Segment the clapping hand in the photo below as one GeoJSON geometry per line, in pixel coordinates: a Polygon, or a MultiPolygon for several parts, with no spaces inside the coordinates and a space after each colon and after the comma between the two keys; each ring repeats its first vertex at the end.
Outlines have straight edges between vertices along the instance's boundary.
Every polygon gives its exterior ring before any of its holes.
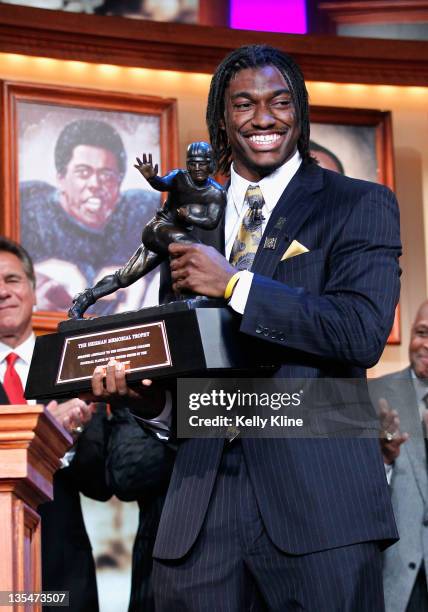
{"type": "Polygon", "coordinates": [[[400,423],[397,411],[391,409],[388,403],[385,399],[381,398],[379,401],[379,414],[381,430],[381,439],[380,437],[381,450],[385,464],[393,464],[400,454],[400,446],[409,439],[409,434],[400,432],[400,423]]]}
{"type": "Polygon", "coordinates": [[[91,420],[92,416],[96,409],[96,403],[87,403],[81,399],[77,398],[73,398],[73,399],[60,403],[54,400],[52,401],[46,406],[46,410],[70,433],[74,435],[81,433],[83,426],[91,420]]]}

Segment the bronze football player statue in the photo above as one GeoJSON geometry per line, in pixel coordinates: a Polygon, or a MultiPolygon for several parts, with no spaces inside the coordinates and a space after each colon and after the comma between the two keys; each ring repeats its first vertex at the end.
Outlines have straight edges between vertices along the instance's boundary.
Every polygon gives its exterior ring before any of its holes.
{"type": "Polygon", "coordinates": [[[168,198],[163,206],[143,229],[141,245],[125,265],[113,274],[104,277],[94,287],[86,289],[74,297],[73,304],[68,313],[69,318],[80,319],[86,310],[99,299],[121,288],[129,286],[152,270],[168,257],[168,245],[173,242],[195,243],[200,241],[191,234],[192,226],[209,230],[216,228],[222,217],[226,206],[226,193],[223,187],[209,176],[214,170],[213,150],[207,142],[194,142],[187,147],[187,170],[176,169],[162,177],[158,176],[158,164],[153,167],[151,154],[142,156],[142,161],[138,158],[135,166],[154,189],[169,192],[168,198]]]}

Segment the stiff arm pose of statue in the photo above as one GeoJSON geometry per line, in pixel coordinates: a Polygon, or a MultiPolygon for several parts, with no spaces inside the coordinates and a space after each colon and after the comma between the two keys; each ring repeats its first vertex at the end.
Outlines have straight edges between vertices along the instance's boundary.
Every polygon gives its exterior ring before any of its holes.
{"type": "Polygon", "coordinates": [[[142,243],[126,264],[112,275],[105,276],[94,287],[86,289],[73,298],[73,304],[68,313],[70,318],[80,318],[87,309],[99,299],[119,289],[130,285],[152,270],[168,257],[168,247],[171,242],[194,243],[200,241],[191,235],[192,225],[209,230],[216,228],[222,217],[226,204],[226,193],[222,186],[209,176],[214,170],[213,152],[211,146],[204,142],[194,142],[187,147],[187,170],[175,169],[163,177],[158,176],[158,164],[153,167],[151,155],[143,155],[142,161],[138,158],[135,166],[153,188],[159,191],[168,191],[169,195],[163,207],[157,211],[156,216],[143,228],[142,243]]]}

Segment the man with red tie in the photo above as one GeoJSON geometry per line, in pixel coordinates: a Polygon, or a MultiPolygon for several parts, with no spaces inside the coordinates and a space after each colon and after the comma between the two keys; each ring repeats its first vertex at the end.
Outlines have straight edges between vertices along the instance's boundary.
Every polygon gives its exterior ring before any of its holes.
{"type": "MultiPolygon", "coordinates": [[[[26,382],[34,345],[34,334],[32,328],[32,311],[35,304],[34,279],[31,260],[22,248],[1,237],[0,242],[0,379],[8,400],[12,404],[26,404],[23,388],[26,382]]],[[[62,404],[60,409],[58,403],[53,401],[46,407],[60,422],[69,432],[91,419],[91,408],[80,400],[76,400],[62,404]]]]}
{"type": "MultiPolygon", "coordinates": [[[[88,404],[76,398],[60,404],[53,400],[45,407],[76,439],[75,447],[63,458],[63,467],[54,475],[54,500],[39,507],[42,520],[42,582],[44,590],[70,590],[70,609],[74,612],[97,612],[98,606],[94,564],[89,541],[84,525],[80,505],[79,490],[96,499],[105,500],[111,497],[104,476],[105,415],[95,413],[96,404],[88,404]],[[81,432],[86,423],[85,431],[81,432]]],[[[0,237],[0,404],[26,404],[23,389],[27,380],[35,339],[32,327],[32,313],[35,302],[35,279],[32,261],[26,251],[18,244],[4,237],[0,237]]]]}

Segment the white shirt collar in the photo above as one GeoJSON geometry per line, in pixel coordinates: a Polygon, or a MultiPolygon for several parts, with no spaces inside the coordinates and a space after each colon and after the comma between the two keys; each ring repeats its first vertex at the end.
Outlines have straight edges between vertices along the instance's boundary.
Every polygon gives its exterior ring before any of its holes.
{"type": "Polygon", "coordinates": [[[21,360],[25,362],[28,366],[30,365],[35,344],[35,336],[33,332],[26,340],[19,345],[17,347],[13,348],[0,341],[0,363],[2,363],[10,353],[14,353],[18,355],[21,360]]]}
{"type": "Polygon", "coordinates": [[[290,159],[270,174],[258,182],[252,182],[240,176],[235,170],[232,163],[231,170],[231,179],[230,188],[232,195],[232,199],[238,216],[244,206],[245,194],[249,185],[258,185],[262,192],[265,203],[264,207],[269,214],[272,211],[283,192],[299,168],[302,160],[299,152],[297,150],[291,159],[290,159]]]}

